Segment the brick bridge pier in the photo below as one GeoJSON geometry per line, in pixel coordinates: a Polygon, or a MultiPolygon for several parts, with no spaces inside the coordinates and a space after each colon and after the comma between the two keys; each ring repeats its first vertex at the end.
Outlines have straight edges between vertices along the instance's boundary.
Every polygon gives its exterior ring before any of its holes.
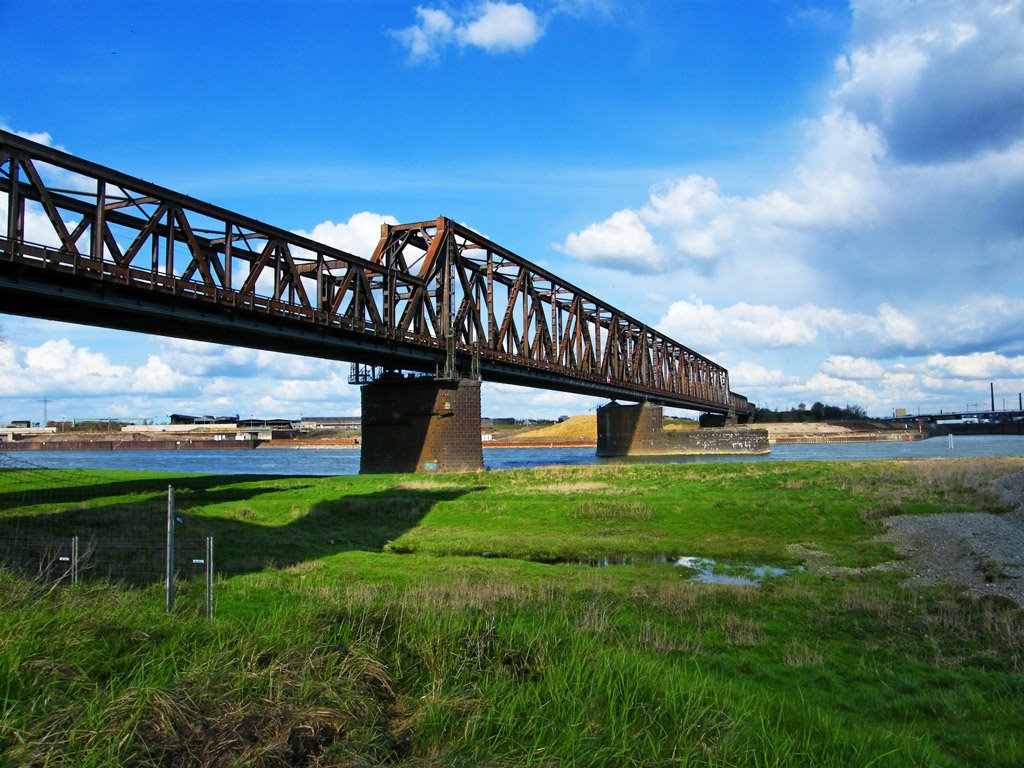
{"type": "Polygon", "coordinates": [[[598,408],[597,425],[598,441],[596,454],[600,457],[631,456],[760,454],[770,453],[767,430],[761,429],[731,429],[724,421],[701,419],[701,429],[693,430],[667,431],[663,429],[663,408],[646,402],[635,405],[622,405],[614,402],[598,408]],[[721,427],[716,429],[704,428],[710,426],[721,427]]]}
{"type": "MultiPolygon", "coordinates": [[[[482,469],[480,381],[472,379],[447,380],[389,374],[361,387],[363,433],[360,472],[364,474],[451,471],[474,471],[482,469]]],[[[769,452],[767,431],[753,429],[704,429],[685,431],[664,431],[662,407],[646,403],[631,405],[610,403],[598,409],[598,436],[597,455],[601,457],[628,456],[757,454],[769,452]]]]}

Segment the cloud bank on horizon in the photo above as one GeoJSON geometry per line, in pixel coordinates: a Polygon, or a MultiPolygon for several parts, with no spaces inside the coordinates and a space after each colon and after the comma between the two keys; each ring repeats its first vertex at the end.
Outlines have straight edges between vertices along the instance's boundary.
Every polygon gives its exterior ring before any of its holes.
{"type": "Polygon", "coordinates": [[[755,399],[850,400],[879,413],[898,405],[963,407],[954,393],[977,392],[996,379],[1002,391],[1019,392],[1024,349],[1024,303],[1021,296],[1024,237],[1024,7],[1020,2],[984,1],[909,3],[864,0],[854,3],[850,50],[838,56],[825,112],[807,123],[805,153],[789,178],[754,195],[728,195],[712,177],[694,175],[653,186],[643,204],[624,208],[567,236],[555,249],[602,269],[647,273],[687,287],[688,296],[670,303],[658,327],[679,338],[700,340],[732,362],[732,384],[755,399]],[[818,371],[809,377],[774,368],[780,350],[824,352],[818,371]],[[740,292],[747,301],[728,304],[740,292]]]}
{"type": "MultiPolygon", "coordinates": [[[[1024,0],[944,0],[929,3],[859,0],[852,4],[848,39],[823,78],[818,116],[804,120],[800,148],[789,172],[759,175],[755,159],[742,193],[710,173],[686,172],[653,180],[648,189],[621,187],[618,205],[598,218],[564,227],[547,260],[553,269],[582,267],[611,303],[640,296],[659,329],[730,368],[732,388],[759,404],[783,408],[816,401],[864,406],[871,414],[886,415],[894,406],[930,410],[987,402],[989,382],[1008,398],[1024,389],[1024,0]]],[[[51,324],[10,336],[0,350],[0,389],[17,403],[78,398],[111,415],[135,416],[152,410],[283,415],[358,411],[358,390],[347,385],[347,365],[172,339],[156,339],[143,357],[127,349],[98,349],[104,342],[71,326],[51,324]]],[[[385,30],[409,72],[442,70],[453,58],[473,56],[519,63],[545,46],[558,46],[559,25],[594,18],[626,28],[629,10],[612,2],[432,3],[409,9],[408,25],[385,30]]],[[[592,407],[595,401],[570,395],[489,384],[485,391],[484,412],[555,416],[592,407]]],[[[398,223],[393,214],[359,210],[344,220],[311,220],[297,232],[357,254],[372,251],[383,223],[398,223]]],[[[48,144],[69,139],[39,132],[22,134],[48,144]]]]}

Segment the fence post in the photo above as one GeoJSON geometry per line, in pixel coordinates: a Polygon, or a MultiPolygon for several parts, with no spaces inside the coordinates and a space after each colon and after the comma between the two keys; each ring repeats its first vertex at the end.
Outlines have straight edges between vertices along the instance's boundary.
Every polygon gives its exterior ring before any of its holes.
{"type": "Polygon", "coordinates": [[[79,578],[79,537],[76,535],[72,537],[71,544],[71,583],[74,585],[78,584],[79,578]]]}
{"type": "Polygon", "coordinates": [[[214,614],[213,583],[214,579],[213,554],[213,537],[206,537],[206,552],[205,556],[206,574],[206,614],[208,619],[212,621],[214,614]]]}
{"type": "Polygon", "coordinates": [[[172,612],[174,605],[174,541],[175,513],[174,490],[173,486],[168,485],[167,510],[166,549],[166,571],[165,575],[166,581],[165,590],[165,611],[168,613],[172,612]]]}

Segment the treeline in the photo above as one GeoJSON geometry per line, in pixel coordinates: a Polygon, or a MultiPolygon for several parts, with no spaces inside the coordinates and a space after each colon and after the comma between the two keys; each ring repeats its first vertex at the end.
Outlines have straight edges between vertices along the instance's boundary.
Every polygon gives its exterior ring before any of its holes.
{"type": "Polygon", "coordinates": [[[783,422],[808,422],[865,420],[869,418],[866,413],[865,409],[857,405],[848,405],[841,407],[816,402],[808,408],[804,403],[800,403],[797,407],[782,411],[756,407],[755,414],[755,420],[762,423],[783,422]]]}

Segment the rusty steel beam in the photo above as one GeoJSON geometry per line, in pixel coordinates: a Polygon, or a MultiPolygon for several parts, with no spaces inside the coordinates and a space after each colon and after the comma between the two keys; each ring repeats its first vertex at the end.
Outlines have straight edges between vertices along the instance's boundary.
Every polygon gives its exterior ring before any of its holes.
{"type": "Polygon", "coordinates": [[[228,343],[426,372],[477,373],[485,379],[724,413],[750,413],[748,402],[730,391],[727,370],[533,263],[446,218],[385,227],[371,257],[363,258],[0,130],[0,199],[7,204],[6,222],[0,222],[0,311],[228,343]]]}
{"type": "MultiPolygon", "coordinates": [[[[462,357],[477,353],[485,379],[491,362],[507,361],[617,389],[632,388],[634,396],[667,404],[688,403],[690,407],[748,412],[749,406],[742,397],[730,392],[726,369],[523,258],[443,216],[437,220],[385,227],[375,253],[383,263],[394,265],[426,264],[420,274],[433,286],[450,291],[457,350],[462,357]]],[[[412,331],[413,313],[405,313],[397,331],[412,331]]]]}

